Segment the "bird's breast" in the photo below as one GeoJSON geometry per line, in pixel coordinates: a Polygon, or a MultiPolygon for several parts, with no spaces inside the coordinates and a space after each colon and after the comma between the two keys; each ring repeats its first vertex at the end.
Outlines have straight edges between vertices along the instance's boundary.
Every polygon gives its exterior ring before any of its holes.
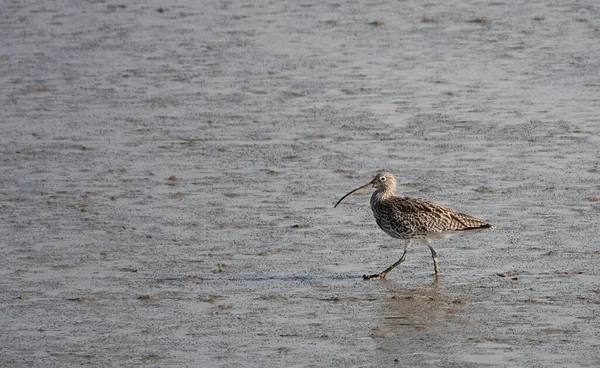
{"type": "Polygon", "coordinates": [[[402,220],[402,217],[397,214],[389,213],[382,211],[376,211],[374,207],[373,211],[375,219],[379,227],[387,234],[395,238],[406,239],[410,238],[414,235],[414,230],[410,227],[408,222],[402,220]]]}

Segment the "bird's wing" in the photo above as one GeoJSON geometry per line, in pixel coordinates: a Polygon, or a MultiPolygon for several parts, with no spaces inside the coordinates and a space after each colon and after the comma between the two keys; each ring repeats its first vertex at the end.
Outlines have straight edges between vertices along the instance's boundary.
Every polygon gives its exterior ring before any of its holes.
{"type": "Polygon", "coordinates": [[[395,197],[389,204],[394,207],[395,221],[401,221],[410,223],[413,229],[418,233],[442,232],[449,231],[466,230],[490,227],[486,222],[471,216],[457,212],[445,206],[431,202],[425,199],[405,197],[395,197]]]}
{"type": "Polygon", "coordinates": [[[455,221],[460,224],[461,227],[456,230],[466,230],[483,228],[487,228],[491,227],[491,225],[480,219],[462,213],[454,212],[452,216],[455,221]]]}

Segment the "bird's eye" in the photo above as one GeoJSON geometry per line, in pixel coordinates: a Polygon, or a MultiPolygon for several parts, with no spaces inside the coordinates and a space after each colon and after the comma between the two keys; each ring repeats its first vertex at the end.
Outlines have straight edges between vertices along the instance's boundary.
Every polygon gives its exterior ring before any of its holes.
{"type": "Polygon", "coordinates": [[[386,179],[386,177],[382,177],[381,176],[380,181],[385,181],[386,179]]]}

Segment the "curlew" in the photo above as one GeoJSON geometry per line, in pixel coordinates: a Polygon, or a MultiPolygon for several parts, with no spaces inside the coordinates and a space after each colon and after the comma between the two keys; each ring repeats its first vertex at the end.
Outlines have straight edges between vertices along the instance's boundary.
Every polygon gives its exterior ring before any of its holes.
{"type": "Polygon", "coordinates": [[[384,171],[379,173],[368,183],[353,190],[345,195],[335,204],[334,209],[345,198],[356,191],[366,188],[376,188],[370,199],[371,208],[378,226],[386,233],[394,238],[405,240],[403,255],[399,260],[380,273],[362,276],[364,279],[385,278],[387,274],[405,260],[408,247],[411,242],[418,240],[424,242],[430,249],[433,261],[435,276],[439,276],[439,270],[437,254],[430,244],[430,240],[438,238],[444,238],[463,231],[470,230],[489,229],[494,227],[484,221],[479,219],[453,210],[447,207],[424,199],[405,197],[399,197],[395,195],[397,184],[395,177],[389,172],[384,171]]]}

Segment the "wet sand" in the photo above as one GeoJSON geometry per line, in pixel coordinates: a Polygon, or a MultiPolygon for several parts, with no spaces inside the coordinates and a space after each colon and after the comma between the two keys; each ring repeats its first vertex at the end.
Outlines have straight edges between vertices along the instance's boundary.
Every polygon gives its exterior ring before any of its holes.
{"type": "Polygon", "coordinates": [[[336,366],[581,367],[600,366],[600,269],[600,124],[600,7],[594,0],[523,4],[452,1],[438,4],[415,1],[323,4],[309,0],[300,2],[175,1],[85,2],[11,2],[0,5],[2,108],[0,112],[0,366],[180,366],[227,367],[336,366]],[[334,210],[334,202],[384,168],[397,174],[400,194],[427,198],[491,222],[500,229],[436,242],[442,275],[436,282],[428,248],[411,247],[407,261],[384,280],[362,281],[361,274],[380,271],[399,258],[403,245],[378,230],[368,206],[368,192],[348,198],[334,210]]]}

